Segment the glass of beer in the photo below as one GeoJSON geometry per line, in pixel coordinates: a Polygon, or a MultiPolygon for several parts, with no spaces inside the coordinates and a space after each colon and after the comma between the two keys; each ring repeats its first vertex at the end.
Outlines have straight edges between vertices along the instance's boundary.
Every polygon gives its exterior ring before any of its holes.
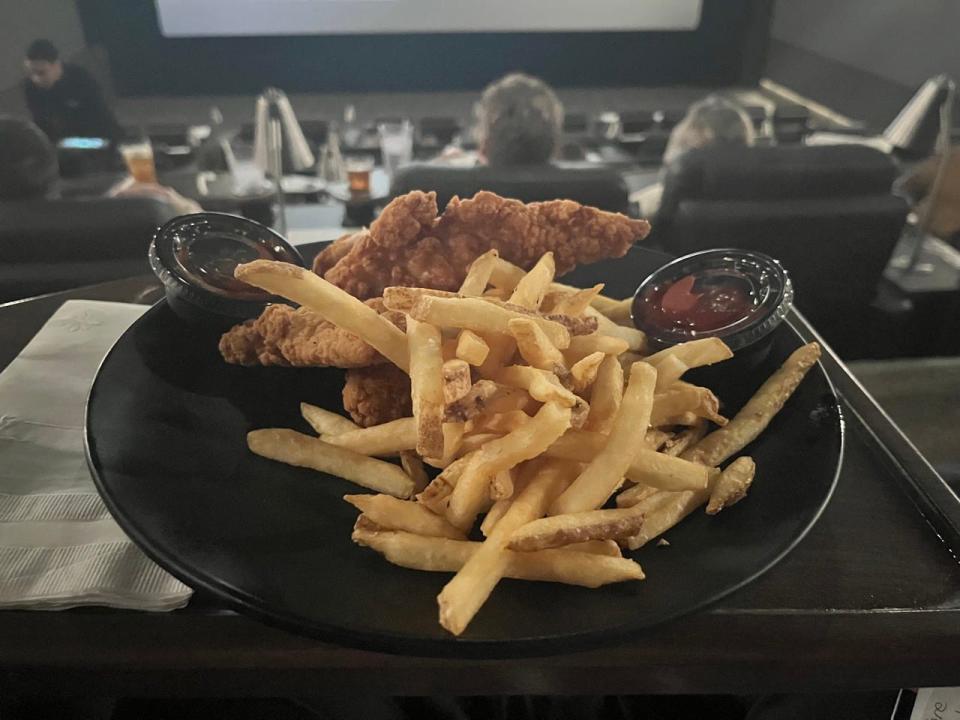
{"type": "Polygon", "coordinates": [[[348,156],[345,160],[346,169],[350,191],[352,195],[361,195],[370,193],[371,185],[371,174],[374,167],[374,158],[370,156],[348,156]]]}
{"type": "Polygon", "coordinates": [[[129,172],[137,182],[158,184],[152,147],[148,139],[120,144],[120,150],[129,172]]]}

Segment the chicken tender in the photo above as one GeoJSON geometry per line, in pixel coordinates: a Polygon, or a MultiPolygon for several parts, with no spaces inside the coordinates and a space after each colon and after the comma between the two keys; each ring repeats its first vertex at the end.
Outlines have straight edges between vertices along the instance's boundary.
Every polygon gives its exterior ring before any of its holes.
{"type": "Polygon", "coordinates": [[[378,366],[347,370],[343,393],[343,405],[355,422],[364,427],[369,427],[412,415],[411,390],[409,376],[391,363],[378,366]]]}

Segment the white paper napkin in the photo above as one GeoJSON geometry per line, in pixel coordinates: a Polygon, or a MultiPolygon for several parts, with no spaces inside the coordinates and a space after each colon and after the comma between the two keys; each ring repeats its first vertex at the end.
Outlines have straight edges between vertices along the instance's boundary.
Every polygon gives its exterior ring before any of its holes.
{"type": "Polygon", "coordinates": [[[147,309],[143,306],[95,301],[66,301],[12,363],[0,375],[0,608],[63,609],[86,604],[145,610],[169,610],[185,605],[193,591],[153,563],[128,539],[110,515],[95,488],[84,458],[83,434],[85,401],[99,364],[118,337],[147,309]]]}

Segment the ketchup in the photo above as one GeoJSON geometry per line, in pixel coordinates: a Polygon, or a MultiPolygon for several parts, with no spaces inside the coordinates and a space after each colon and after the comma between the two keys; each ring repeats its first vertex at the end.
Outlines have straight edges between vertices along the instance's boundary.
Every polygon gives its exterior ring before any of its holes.
{"type": "Polygon", "coordinates": [[[652,325],[664,330],[687,330],[695,333],[713,331],[739,323],[751,317],[760,307],[760,302],[750,278],[737,272],[717,269],[684,276],[674,280],[649,286],[635,298],[633,308],[634,318],[641,319],[644,325],[652,325]]]}
{"type": "Polygon", "coordinates": [[[201,284],[209,288],[239,296],[259,297],[265,295],[264,291],[234,278],[233,270],[237,265],[259,259],[279,260],[299,264],[292,254],[280,245],[273,246],[234,234],[211,232],[189,243],[174,243],[175,256],[182,269],[201,284]]]}

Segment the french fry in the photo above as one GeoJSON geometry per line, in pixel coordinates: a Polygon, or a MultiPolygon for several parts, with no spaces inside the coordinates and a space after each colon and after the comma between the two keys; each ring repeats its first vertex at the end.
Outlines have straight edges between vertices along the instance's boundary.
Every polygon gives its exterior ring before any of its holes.
{"type": "Polygon", "coordinates": [[[443,396],[445,406],[455,403],[465,397],[472,387],[470,366],[465,361],[458,359],[444,361],[441,370],[443,381],[443,396]]]}
{"type": "Polygon", "coordinates": [[[667,357],[674,356],[682,362],[689,368],[699,367],[714,364],[731,358],[733,354],[729,347],[719,338],[706,338],[678,344],[660,351],[648,357],[646,361],[659,370],[660,365],[667,357]]]}
{"type": "Polygon", "coordinates": [[[565,546],[570,544],[599,540],[617,540],[635,535],[639,531],[644,519],[642,513],[630,508],[624,509],[603,509],[548,517],[535,520],[522,526],[513,532],[507,545],[509,549],[526,552],[565,546]]]}
{"type": "Polygon", "coordinates": [[[538,309],[555,275],[555,264],[553,252],[545,252],[531,270],[527,273],[517,282],[509,300],[510,304],[517,305],[521,307],[534,310],[538,309]]]}
{"type": "Polygon", "coordinates": [[[519,282],[526,274],[523,269],[502,258],[498,258],[494,264],[493,270],[489,279],[489,283],[496,288],[512,292],[519,282]]]}
{"type": "Polygon", "coordinates": [[[633,327],[632,314],[632,310],[633,298],[627,298],[618,302],[601,311],[608,319],[617,324],[629,327],[633,327]]]}
{"type": "Polygon", "coordinates": [[[623,339],[597,333],[589,335],[571,337],[570,343],[563,354],[569,367],[585,357],[595,352],[601,352],[605,354],[617,356],[627,351],[629,344],[623,339]]]}
{"type": "Polygon", "coordinates": [[[514,489],[513,476],[510,468],[499,472],[491,478],[490,485],[490,499],[495,502],[513,497],[514,489]]]}
{"type": "Polygon", "coordinates": [[[465,435],[462,441],[458,452],[460,457],[465,455],[478,449],[487,443],[498,438],[502,437],[502,433],[488,433],[484,432],[465,435]]]}
{"type": "Polygon", "coordinates": [[[639,483],[618,493],[615,499],[618,507],[622,508],[631,507],[652,496],[661,492],[659,489],[645,484],[639,483]]]}
{"type": "Polygon", "coordinates": [[[478,367],[483,364],[489,353],[490,349],[486,342],[475,333],[467,329],[462,329],[458,335],[456,347],[456,356],[473,366],[478,367]]]}
{"type": "Polygon", "coordinates": [[[743,456],[733,461],[721,474],[711,489],[710,495],[706,511],[710,515],[714,515],[744,498],[754,478],[756,466],[751,457],[743,456]]]}
{"type": "Polygon", "coordinates": [[[384,288],[383,300],[385,307],[389,310],[404,313],[408,313],[417,302],[423,297],[456,298],[457,294],[452,292],[432,289],[396,286],[384,288]]]}
{"type": "Polygon", "coordinates": [[[602,295],[598,295],[591,303],[591,307],[608,317],[617,312],[617,310],[624,301],[612,298],[602,295]]]}
{"type": "Polygon", "coordinates": [[[585,542],[577,543],[564,546],[563,550],[580,552],[597,555],[603,555],[613,557],[623,557],[620,548],[616,541],[612,540],[594,540],[585,542]]]}
{"type": "Polygon", "coordinates": [[[265,260],[255,260],[235,267],[234,275],[237,279],[293,301],[314,311],[335,325],[361,338],[389,360],[405,371],[409,370],[409,353],[405,334],[374,310],[346,292],[304,268],[287,263],[265,260]]]}
{"type": "Polygon", "coordinates": [[[417,501],[425,505],[433,512],[441,515],[445,513],[449,497],[464,471],[472,458],[470,453],[455,460],[445,467],[416,497],[417,501]]]}
{"type": "Polygon", "coordinates": [[[412,450],[400,451],[400,456],[401,466],[413,482],[413,493],[420,493],[426,488],[430,481],[420,457],[412,450]]]}
{"type": "Polygon", "coordinates": [[[677,457],[682,455],[685,450],[699,442],[706,434],[707,430],[707,422],[701,418],[698,423],[686,428],[681,432],[677,434],[667,441],[664,446],[663,452],[668,455],[677,457]]]}
{"type": "Polygon", "coordinates": [[[550,506],[550,515],[557,515],[596,509],[602,506],[619,486],[638,451],[638,444],[635,440],[638,431],[645,433],[648,427],[653,400],[653,391],[656,381],[656,369],[639,361],[632,366],[629,381],[606,444],[568,489],[550,506]]]}
{"type": "MultiPolygon", "coordinates": [[[[480,526],[481,532],[484,537],[489,537],[498,521],[504,516],[512,501],[512,497],[507,497],[495,501],[491,508],[485,515],[480,526]]],[[[517,490],[516,485],[514,490],[517,490]]]]}
{"type": "MultiPolygon", "coordinates": [[[[590,335],[597,332],[599,324],[596,317],[590,316],[573,316],[565,314],[551,314],[541,315],[547,319],[556,322],[562,325],[567,329],[571,336],[579,336],[590,335]]],[[[505,307],[511,308],[516,306],[506,305],[505,307]]]]}
{"type": "Polygon", "coordinates": [[[563,373],[565,368],[563,355],[550,341],[544,332],[531,318],[515,318],[508,321],[508,331],[515,340],[520,354],[528,364],[536,368],[559,374],[563,373]]]}
{"type": "Polygon", "coordinates": [[[470,422],[468,429],[470,433],[492,433],[502,435],[513,431],[529,423],[533,419],[521,410],[513,410],[502,413],[486,414],[477,417],[470,422]]]}
{"type": "Polygon", "coordinates": [[[712,392],[705,388],[677,381],[667,392],[655,396],[651,420],[651,424],[655,426],[669,425],[669,419],[691,411],[695,416],[705,418],[721,426],[727,425],[727,419],[719,414],[719,400],[712,392]]]}
{"type": "Polygon", "coordinates": [[[334,435],[344,432],[360,429],[360,426],[341,415],[307,403],[301,402],[300,407],[302,416],[319,435],[334,435]]]}
{"type": "Polygon", "coordinates": [[[710,490],[669,492],[662,491],[649,496],[632,506],[632,509],[644,515],[644,524],[637,534],[621,541],[622,545],[632,550],[636,550],[676,525],[688,515],[706,502],[709,496],[710,490]]]}
{"type": "Polygon", "coordinates": [[[594,318],[598,323],[597,332],[601,334],[622,339],[627,342],[629,351],[642,353],[646,351],[647,345],[646,334],[634,327],[628,327],[614,323],[601,313],[592,307],[588,307],[584,313],[587,318],[594,318]]]}
{"type": "Polygon", "coordinates": [[[386,495],[355,494],[357,495],[345,495],[343,499],[358,509],[371,521],[386,529],[398,530],[431,537],[442,537],[461,540],[466,538],[464,533],[451,525],[441,516],[433,513],[425,505],[407,500],[402,500],[386,495]]]}
{"type": "MultiPolygon", "coordinates": [[[[699,464],[677,458],[642,447],[638,447],[626,471],[622,475],[634,482],[646,484],[663,490],[676,491],[702,489],[706,487],[709,476],[709,468],[699,464]]],[[[546,450],[547,457],[583,462],[591,462],[608,446],[608,436],[593,432],[577,431],[569,431],[546,450]]]]}
{"type": "Polygon", "coordinates": [[[494,382],[487,380],[480,380],[469,388],[466,394],[454,402],[448,403],[445,408],[444,421],[449,422],[465,422],[486,410],[487,406],[487,401],[496,395],[499,387],[494,382]]]}
{"type": "Polygon", "coordinates": [[[520,318],[532,318],[540,327],[554,345],[561,349],[568,347],[570,343],[570,333],[562,324],[536,315],[530,315],[476,298],[444,298],[425,296],[419,299],[409,312],[410,316],[423,322],[445,327],[466,328],[483,334],[490,333],[508,334],[508,324],[511,319],[520,318]]]}
{"type": "Polygon", "coordinates": [[[576,396],[576,401],[571,411],[571,428],[579,430],[585,424],[589,414],[590,408],[589,404],[579,396],[576,396]]]}
{"type": "Polygon", "coordinates": [[[671,388],[689,368],[678,355],[667,355],[662,358],[657,367],[658,371],[658,379],[655,391],[658,394],[666,392],[671,388]]]}
{"type": "Polygon", "coordinates": [[[560,295],[552,306],[551,312],[559,314],[565,314],[573,316],[577,316],[582,315],[602,290],[604,285],[600,283],[590,288],[560,295]]]}
{"type": "Polygon", "coordinates": [[[305,467],[340,477],[372,490],[402,498],[408,498],[413,491],[413,482],[398,466],[349,451],[326,443],[321,440],[288,429],[262,429],[249,432],[247,438],[248,447],[254,453],[270,459],[301,467],[305,467]]]}
{"type": "Polygon", "coordinates": [[[323,441],[360,454],[370,456],[394,456],[402,451],[415,449],[418,436],[415,418],[402,418],[381,425],[353,430],[335,435],[323,435],[323,441]]]}
{"type": "Polygon", "coordinates": [[[686,426],[693,426],[698,424],[701,419],[697,414],[691,411],[687,411],[661,419],[661,427],[686,426]]]}
{"type": "MultiPolygon", "coordinates": [[[[644,579],[642,569],[635,561],[617,556],[597,554],[567,549],[558,549],[529,553],[518,553],[504,549],[503,577],[533,581],[552,582],[594,588],[611,583],[644,579]]],[[[416,535],[406,532],[375,530],[362,526],[354,529],[353,540],[383,555],[387,561],[402,567],[426,571],[453,572],[461,570],[480,550],[482,543],[416,535]]]]}
{"type": "Polygon", "coordinates": [[[504,365],[509,364],[516,353],[516,342],[510,334],[488,333],[483,337],[489,349],[486,359],[478,368],[478,372],[481,377],[492,379],[504,365]]]}
{"type": "Polygon", "coordinates": [[[436,468],[444,468],[460,455],[460,447],[465,429],[465,424],[461,422],[443,422],[442,427],[443,443],[444,453],[440,458],[423,457],[424,462],[436,468]]]}
{"type": "Polygon", "coordinates": [[[416,422],[418,437],[416,450],[423,457],[438,458],[444,456],[443,418],[445,405],[442,372],[441,340],[439,327],[410,318],[407,322],[407,334],[409,341],[409,369],[411,380],[411,394],[414,417],[416,422]]]}
{"type": "Polygon", "coordinates": [[[581,359],[570,368],[570,377],[572,385],[572,389],[575,393],[582,394],[595,382],[601,364],[607,356],[605,354],[598,351],[581,359]]]}
{"type": "Polygon", "coordinates": [[[590,411],[584,429],[605,434],[609,432],[621,402],[623,393],[624,377],[623,370],[615,355],[606,355],[598,368],[596,378],[593,383],[590,398],[590,411]]]}
{"type": "Polygon", "coordinates": [[[752,397],[727,425],[709,434],[682,454],[683,458],[709,466],[717,466],[740,451],[759,436],[793,393],[808,371],[820,357],[820,346],[814,342],[803,346],[792,353],[780,368],[768,378],[752,397]]]}
{"type": "Polygon", "coordinates": [[[512,365],[500,369],[495,378],[498,383],[521,388],[527,391],[531,397],[540,402],[555,402],[565,407],[572,407],[576,404],[577,398],[572,392],[563,387],[556,375],[533,367],[516,365],[512,365]]]}
{"type": "MultiPolygon", "coordinates": [[[[438,597],[440,624],[455,636],[461,634],[509,567],[511,557],[505,547],[509,537],[517,528],[543,515],[546,509],[572,478],[576,467],[557,461],[547,460],[531,464],[525,470],[529,475],[521,491],[514,496],[509,508],[493,529],[491,534],[445,586],[438,597]]],[[[592,562],[599,559],[591,555],[592,562]]]]}
{"type": "Polygon", "coordinates": [[[482,505],[483,498],[488,495],[488,489],[491,478],[497,473],[511,468],[542,453],[570,427],[570,409],[562,407],[556,403],[547,402],[530,421],[508,434],[483,446],[475,453],[453,489],[447,511],[447,518],[454,525],[463,529],[471,527],[482,505]]]}
{"type": "Polygon", "coordinates": [[[464,297],[474,297],[482,295],[488,283],[499,255],[497,249],[491,249],[475,259],[468,269],[467,274],[459,290],[459,294],[464,297]]]}
{"type": "Polygon", "coordinates": [[[502,384],[496,384],[497,389],[495,394],[486,401],[485,412],[491,414],[508,412],[512,410],[525,410],[529,408],[531,404],[535,402],[523,388],[502,384]]]}
{"type": "Polygon", "coordinates": [[[666,444],[673,436],[673,434],[665,431],[654,428],[651,428],[646,434],[644,440],[649,449],[654,450],[660,450],[662,446],[666,444]]]}

